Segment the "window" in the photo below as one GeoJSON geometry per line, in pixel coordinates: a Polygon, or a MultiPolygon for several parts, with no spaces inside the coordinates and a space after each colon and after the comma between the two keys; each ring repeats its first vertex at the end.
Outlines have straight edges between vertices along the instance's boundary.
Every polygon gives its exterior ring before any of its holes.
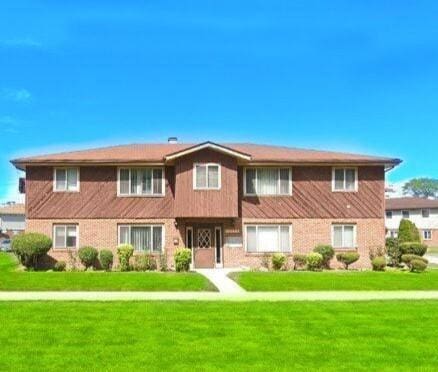
{"type": "Polygon", "coordinates": [[[79,191],[79,168],[54,168],[54,192],[75,192],[79,191]]]}
{"type": "Polygon", "coordinates": [[[120,225],[118,237],[119,244],[130,244],[133,246],[135,251],[154,253],[161,253],[163,249],[164,235],[164,227],[161,225],[120,225]]]}
{"type": "Polygon", "coordinates": [[[393,212],[391,211],[386,211],[386,218],[388,219],[392,219],[393,215],[393,212]]]}
{"type": "Polygon", "coordinates": [[[398,236],[398,230],[390,230],[389,233],[389,237],[393,238],[397,238],[398,236]]]}
{"type": "Polygon", "coordinates": [[[430,209],[422,209],[422,217],[425,218],[429,218],[430,214],[430,209]]]}
{"type": "Polygon", "coordinates": [[[270,252],[291,252],[291,225],[246,225],[246,251],[251,253],[270,252]]]}
{"type": "Polygon", "coordinates": [[[432,238],[432,231],[430,230],[423,230],[423,239],[426,240],[431,240],[432,238]]]}
{"type": "Polygon", "coordinates": [[[409,219],[410,217],[410,212],[407,210],[403,210],[402,213],[402,218],[405,219],[409,219]]]}
{"type": "Polygon", "coordinates": [[[216,189],[216,190],[221,188],[221,183],[220,164],[194,164],[194,172],[193,179],[194,189],[216,189]]]}
{"type": "Polygon", "coordinates": [[[357,191],[358,187],[357,172],[357,168],[333,168],[332,183],[332,190],[337,191],[350,192],[357,191]]]}
{"type": "Polygon", "coordinates": [[[332,225],[332,244],[335,249],[356,249],[356,225],[332,225]]]}
{"type": "Polygon", "coordinates": [[[246,168],[244,178],[244,189],[246,195],[292,195],[292,175],[291,168],[246,168]]]}
{"type": "Polygon", "coordinates": [[[120,168],[118,172],[118,195],[125,196],[164,196],[164,172],[163,168],[120,168]]]}
{"type": "Polygon", "coordinates": [[[53,235],[54,249],[76,249],[78,245],[78,225],[54,225],[53,231],[53,235]]]}

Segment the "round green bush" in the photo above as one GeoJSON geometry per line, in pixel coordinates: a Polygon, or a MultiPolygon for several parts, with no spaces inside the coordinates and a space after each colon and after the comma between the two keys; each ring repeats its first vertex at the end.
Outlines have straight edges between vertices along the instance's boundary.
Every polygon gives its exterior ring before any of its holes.
{"type": "Polygon", "coordinates": [[[145,271],[156,270],[157,266],[156,261],[153,256],[152,256],[148,254],[138,254],[134,256],[134,270],[137,271],[145,271]]]}
{"type": "Polygon", "coordinates": [[[406,254],[401,256],[401,261],[406,264],[410,271],[414,271],[413,268],[412,262],[415,261],[422,261],[427,268],[428,260],[423,257],[417,255],[411,254],[406,254]]]}
{"type": "Polygon", "coordinates": [[[99,261],[102,268],[103,269],[107,271],[111,270],[113,263],[114,258],[113,255],[112,251],[105,249],[104,249],[99,252],[99,261]]]}
{"type": "Polygon", "coordinates": [[[420,235],[418,229],[415,224],[411,221],[406,219],[402,219],[400,223],[398,233],[398,237],[399,243],[412,242],[420,242],[420,235]]]}
{"type": "Polygon", "coordinates": [[[417,259],[413,259],[410,263],[412,272],[421,272],[425,271],[427,267],[427,263],[424,262],[424,261],[417,259]]]}
{"type": "Polygon", "coordinates": [[[54,265],[53,270],[59,272],[65,271],[66,269],[66,262],[64,261],[57,261],[54,265]]]}
{"type": "Polygon", "coordinates": [[[86,270],[90,267],[95,267],[96,262],[98,255],[98,251],[94,247],[88,246],[83,247],[79,248],[78,252],[78,256],[81,262],[85,267],[86,270]]]}
{"type": "Polygon", "coordinates": [[[279,253],[275,253],[272,257],[272,266],[274,270],[278,271],[282,269],[283,269],[284,266],[286,262],[286,256],[283,254],[279,253]]]}
{"type": "Polygon", "coordinates": [[[191,260],[191,250],[186,248],[180,248],[178,249],[177,249],[174,257],[175,263],[175,268],[177,272],[180,272],[185,271],[185,272],[189,271],[191,260]]]}
{"type": "Polygon", "coordinates": [[[427,245],[417,242],[406,242],[400,244],[400,250],[403,255],[406,254],[413,254],[419,256],[423,256],[427,251],[427,245]]]}
{"type": "Polygon", "coordinates": [[[305,267],[305,266],[307,262],[307,255],[303,254],[300,254],[296,253],[298,254],[293,254],[294,270],[297,270],[302,268],[305,267]]]}
{"type": "Polygon", "coordinates": [[[321,270],[323,262],[323,256],[319,253],[313,252],[309,254],[306,259],[307,267],[309,270],[314,271],[321,270]]]}
{"type": "Polygon", "coordinates": [[[130,269],[130,265],[129,261],[133,254],[134,250],[133,246],[129,244],[121,244],[123,245],[119,245],[117,249],[117,253],[119,261],[120,269],[122,271],[129,271],[130,269]]]}
{"type": "Polygon", "coordinates": [[[382,256],[377,256],[379,257],[376,257],[371,261],[373,270],[376,271],[385,271],[386,264],[386,258],[382,256]]]}
{"type": "Polygon", "coordinates": [[[43,256],[49,251],[52,246],[52,240],[45,235],[37,233],[23,233],[14,237],[12,241],[12,250],[18,258],[23,265],[27,268],[32,268],[36,269],[38,265],[38,259],[43,256]]]}
{"type": "Polygon", "coordinates": [[[329,245],[318,245],[313,249],[313,253],[314,252],[321,254],[323,258],[323,262],[322,265],[326,268],[330,268],[330,260],[334,257],[335,253],[333,248],[329,245]]]}
{"type": "Polygon", "coordinates": [[[359,260],[360,256],[357,252],[345,252],[343,253],[339,253],[336,255],[336,259],[343,264],[345,269],[348,270],[349,266],[350,265],[355,262],[359,260]]]}

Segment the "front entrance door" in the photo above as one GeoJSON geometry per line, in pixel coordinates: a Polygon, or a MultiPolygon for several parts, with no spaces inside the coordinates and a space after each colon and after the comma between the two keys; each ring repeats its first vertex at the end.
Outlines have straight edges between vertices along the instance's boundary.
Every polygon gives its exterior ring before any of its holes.
{"type": "Polygon", "coordinates": [[[214,239],[214,229],[211,227],[198,226],[195,230],[195,236],[194,259],[196,268],[213,268],[215,262],[214,239]]]}

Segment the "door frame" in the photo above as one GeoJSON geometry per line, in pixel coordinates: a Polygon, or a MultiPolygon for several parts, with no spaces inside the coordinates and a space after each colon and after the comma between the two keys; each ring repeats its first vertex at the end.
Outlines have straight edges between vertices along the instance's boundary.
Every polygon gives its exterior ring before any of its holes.
{"type": "Polygon", "coordinates": [[[223,245],[222,230],[222,226],[218,225],[217,225],[215,226],[214,227],[214,233],[215,237],[214,242],[215,242],[214,246],[215,258],[214,267],[217,268],[223,268],[223,245]],[[219,246],[220,254],[220,261],[218,264],[217,259],[217,241],[216,236],[217,238],[216,232],[219,231],[219,235],[220,247],[219,246]]]}
{"type": "Polygon", "coordinates": [[[213,231],[214,243],[213,247],[214,251],[214,268],[223,268],[223,233],[222,235],[223,230],[222,225],[217,225],[213,223],[211,224],[204,224],[202,223],[198,224],[194,223],[189,225],[186,225],[185,230],[185,242],[186,248],[191,249],[191,260],[190,269],[196,269],[195,262],[195,232],[198,228],[202,228],[207,226],[213,231]],[[216,232],[219,231],[220,247],[220,263],[217,262],[217,251],[216,232]],[[188,247],[188,232],[191,231],[191,247],[188,247]]]}

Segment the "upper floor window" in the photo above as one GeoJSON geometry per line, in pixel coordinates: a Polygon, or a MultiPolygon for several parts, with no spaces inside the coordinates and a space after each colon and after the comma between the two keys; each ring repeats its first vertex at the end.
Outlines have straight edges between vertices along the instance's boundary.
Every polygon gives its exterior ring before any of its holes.
{"type": "Polygon", "coordinates": [[[353,192],[358,190],[358,185],[357,168],[333,168],[332,183],[332,191],[353,192]]]}
{"type": "Polygon", "coordinates": [[[165,192],[164,189],[164,172],[163,168],[120,168],[118,171],[118,195],[123,196],[163,196],[165,192]]]}
{"type": "Polygon", "coordinates": [[[356,225],[346,224],[345,225],[341,224],[333,224],[332,227],[332,244],[333,248],[338,249],[356,249],[356,225]]]}
{"type": "Polygon", "coordinates": [[[75,192],[79,191],[79,168],[54,168],[54,191],[59,192],[75,192]]]}
{"type": "Polygon", "coordinates": [[[422,217],[425,218],[429,218],[430,214],[430,209],[422,209],[422,217]]]}
{"type": "Polygon", "coordinates": [[[194,164],[194,168],[193,179],[194,189],[200,190],[211,189],[215,189],[217,190],[221,188],[221,183],[220,164],[209,163],[207,164],[194,164]]]}
{"type": "Polygon", "coordinates": [[[408,219],[410,218],[410,214],[409,210],[403,210],[402,213],[402,218],[404,219],[408,219]]]}
{"type": "Polygon", "coordinates": [[[78,225],[54,225],[53,230],[53,235],[54,249],[73,249],[77,248],[78,242],[78,225]]]}
{"type": "Polygon", "coordinates": [[[245,195],[292,195],[292,175],[291,168],[245,168],[244,181],[244,187],[245,195]]]}
{"type": "Polygon", "coordinates": [[[391,211],[386,211],[386,218],[388,219],[392,219],[393,215],[393,212],[391,211]]]}

